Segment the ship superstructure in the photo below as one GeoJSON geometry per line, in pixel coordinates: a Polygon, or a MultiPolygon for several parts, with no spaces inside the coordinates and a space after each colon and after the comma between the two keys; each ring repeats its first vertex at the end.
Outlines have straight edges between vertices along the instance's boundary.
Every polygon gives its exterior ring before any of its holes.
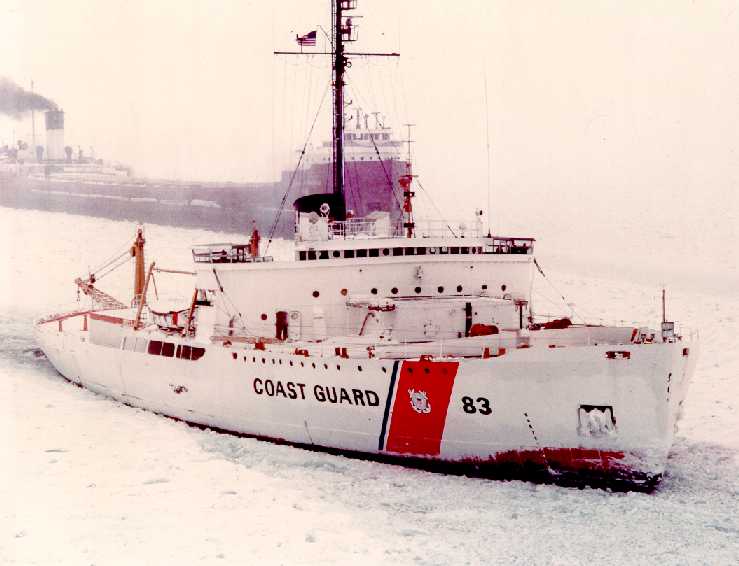
{"type": "Polygon", "coordinates": [[[664,320],[659,331],[643,327],[575,324],[567,317],[547,321],[536,317],[531,304],[535,240],[530,237],[496,236],[486,232],[479,222],[462,232],[419,222],[413,213],[414,179],[410,165],[398,179],[403,210],[399,218],[382,209],[358,216],[347,206],[345,149],[342,94],[346,57],[342,42],[352,37],[351,14],[357,2],[338,0],[333,3],[334,141],[332,145],[333,191],[302,196],[295,201],[295,255],[292,261],[274,261],[256,229],[248,242],[199,245],[192,250],[195,285],[190,301],[175,309],[158,309],[147,302],[148,285],[157,265],[144,266],[144,233],[139,231],[130,252],[136,263],[133,301],[129,307],[96,289],[94,275],[76,283],[93,302],[93,308],[45,318],[36,325],[39,343],[55,367],[69,380],[124,402],[198,424],[269,439],[404,461],[466,465],[496,475],[580,481],[650,489],[663,473],[683,400],[696,361],[697,343],[676,333],[674,324],[664,320]]]}

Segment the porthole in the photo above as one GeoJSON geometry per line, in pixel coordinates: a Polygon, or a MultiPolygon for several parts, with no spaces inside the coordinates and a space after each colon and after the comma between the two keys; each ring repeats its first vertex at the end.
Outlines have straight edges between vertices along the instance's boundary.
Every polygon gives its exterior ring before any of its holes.
{"type": "Polygon", "coordinates": [[[382,251],[383,256],[388,256],[390,254],[390,250],[386,248],[385,247],[382,251]]]}
{"type": "Polygon", "coordinates": [[[437,288],[437,292],[439,293],[443,293],[444,291],[444,287],[442,286],[438,286],[437,288]]]}
{"type": "Polygon", "coordinates": [[[256,357],[252,357],[252,362],[255,363],[256,363],[256,357]]]}
{"type": "Polygon", "coordinates": [[[357,365],[357,369],[360,373],[362,370],[363,372],[362,367],[360,364],[358,367],[357,365]]]}
{"type": "Polygon", "coordinates": [[[456,287],[456,291],[459,293],[460,293],[464,290],[463,289],[462,285],[459,285],[456,287]]]}
{"type": "Polygon", "coordinates": [[[371,294],[376,295],[378,292],[377,288],[372,288],[371,290],[371,294]]]}
{"type": "Polygon", "coordinates": [[[266,313],[262,313],[260,316],[260,317],[262,321],[266,321],[268,317],[266,313]]]}
{"type": "Polygon", "coordinates": [[[508,285],[504,284],[502,285],[501,286],[501,291],[506,291],[507,287],[507,286],[508,285]]]}
{"type": "Polygon", "coordinates": [[[320,294],[319,291],[315,290],[314,290],[312,294],[312,295],[314,298],[318,298],[320,294]]]}
{"type": "Polygon", "coordinates": [[[420,288],[422,287],[415,287],[415,290],[414,288],[415,293],[420,294],[422,289],[420,288]]]}
{"type": "Polygon", "coordinates": [[[339,258],[341,255],[341,251],[339,250],[335,250],[332,252],[332,256],[335,258],[339,258]]]}
{"type": "Polygon", "coordinates": [[[348,294],[348,290],[346,288],[342,288],[340,291],[340,293],[342,296],[346,296],[348,294]]]}
{"type": "Polygon", "coordinates": [[[398,293],[398,289],[397,287],[393,287],[391,290],[392,295],[393,294],[397,294],[398,293]]]}
{"type": "Polygon", "coordinates": [[[282,359],[278,359],[278,364],[281,365],[282,365],[282,359]]]}
{"type": "Polygon", "coordinates": [[[488,286],[487,284],[482,284],[481,287],[482,290],[487,290],[488,286]]]}
{"type": "Polygon", "coordinates": [[[274,366],[275,362],[275,359],[273,358],[272,357],[271,362],[274,366]]]}
{"type": "Polygon", "coordinates": [[[265,358],[261,358],[262,363],[264,364],[266,363],[266,359],[265,358]]]}
{"type": "Polygon", "coordinates": [[[324,365],[323,363],[324,369],[328,369],[328,364],[324,363],[324,365]]]}
{"type": "Polygon", "coordinates": [[[341,366],[337,364],[336,368],[338,372],[339,371],[341,370],[341,366]]]}

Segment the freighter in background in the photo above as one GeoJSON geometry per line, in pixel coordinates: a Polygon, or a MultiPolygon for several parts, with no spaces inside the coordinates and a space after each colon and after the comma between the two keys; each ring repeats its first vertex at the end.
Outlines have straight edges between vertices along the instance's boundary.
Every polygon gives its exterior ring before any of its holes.
{"type": "MultiPolygon", "coordinates": [[[[279,215],[274,232],[276,236],[291,236],[294,231],[294,218],[289,214],[277,215],[287,191],[291,200],[310,194],[331,193],[333,185],[332,142],[328,141],[308,149],[299,170],[284,171],[276,182],[217,182],[195,183],[134,177],[131,167],[96,159],[92,149],[87,156],[83,150],[64,144],[64,111],[55,109],[46,112],[46,147],[18,141],[14,146],[0,148],[0,206],[55,211],[148,223],[195,227],[232,232],[251,231],[253,222],[263,232],[268,232],[279,215]]],[[[345,131],[345,179],[347,209],[357,216],[365,216],[372,211],[386,211],[395,222],[402,217],[399,187],[396,180],[406,172],[406,161],[401,158],[402,142],[395,138],[392,128],[385,126],[380,112],[367,113],[358,107],[347,121],[353,126],[345,131]]]]}

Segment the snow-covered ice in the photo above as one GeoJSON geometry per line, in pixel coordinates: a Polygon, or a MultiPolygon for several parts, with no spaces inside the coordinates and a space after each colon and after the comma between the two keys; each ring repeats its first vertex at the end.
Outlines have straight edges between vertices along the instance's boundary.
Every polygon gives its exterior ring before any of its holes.
{"type": "MultiPolygon", "coordinates": [[[[549,280],[537,279],[536,295],[540,311],[566,312],[558,293],[576,302],[575,312],[587,318],[659,321],[659,273],[667,273],[669,316],[701,332],[701,355],[663,483],[654,494],[618,493],[456,477],[314,452],[201,430],[109,400],[64,382],[35,347],[31,326],[34,318],[76,304],[72,279],[130,242],[133,224],[44,212],[0,209],[0,236],[5,244],[0,281],[0,426],[3,454],[0,470],[0,563],[5,564],[462,564],[657,564],[739,564],[739,292],[735,260],[711,256],[702,263],[700,246],[694,249],[654,228],[647,235],[653,253],[625,242],[623,254],[600,255],[574,234],[578,253],[567,257],[564,238],[552,245],[543,237],[538,254],[549,280]],[[693,269],[687,278],[685,263],[676,263],[688,250],[693,269]]],[[[232,235],[148,226],[148,254],[166,268],[188,268],[190,243],[238,238],[232,235]]],[[[157,286],[162,295],[187,296],[188,280],[162,276],[157,286]]],[[[131,271],[126,269],[99,284],[116,295],[125,297],[131,271]]],[[[543,213],[528,226],[533,235],[556,231],[543,213]]],[[[272,253],[289,254],[289,244],[275,241],[272,253]]]]}

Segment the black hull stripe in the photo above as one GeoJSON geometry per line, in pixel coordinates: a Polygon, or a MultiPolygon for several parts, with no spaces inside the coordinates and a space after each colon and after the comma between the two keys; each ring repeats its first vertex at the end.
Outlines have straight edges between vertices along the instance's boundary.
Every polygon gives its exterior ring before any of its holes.
{"type": "Polygon", "coordinates": [[[393,397],[399,364],[400,362],[396,360],[393,365],[388,393],[384,413],[380,436],[379,439],[378,450],[382,451],[385,447],[385,439],[390,410],[390,407],[393,397]]]}

